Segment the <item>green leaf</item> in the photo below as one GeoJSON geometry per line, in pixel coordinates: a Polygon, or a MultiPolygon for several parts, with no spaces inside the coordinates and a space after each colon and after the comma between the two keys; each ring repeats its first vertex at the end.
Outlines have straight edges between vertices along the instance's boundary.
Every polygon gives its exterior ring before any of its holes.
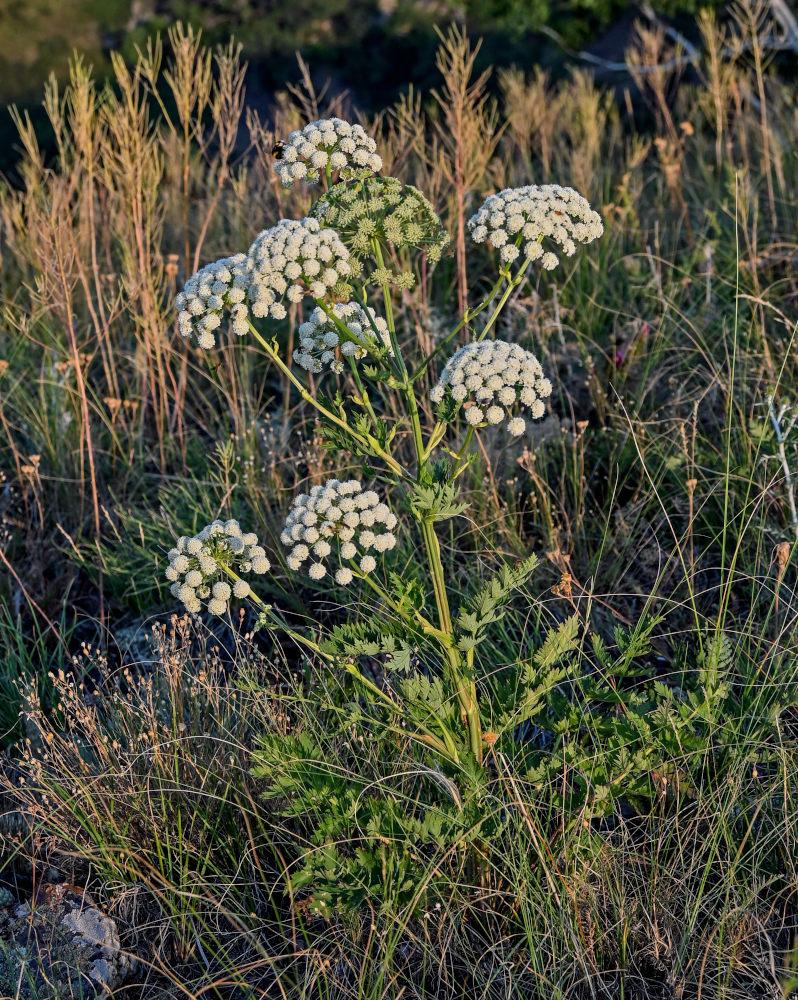
{"type": "Polygon", "coordinates": [[[484,640],[487,626],[501,619],[511,593],[526,582],[536,567],[539,559],[532,555],[514,567],[504,564],[498,573],[492,578],[463,605],[455,622],[458,647],[463,651],[470,650],[484,640]]]}
{"type": "Polygon", "coordinates": [[[457,501],[458,491],[454,484],[442,482],[432,482],[425,484],[420,483],[414,486],[413,490],[407,498],[407,504],[411,512],[418,520],[439,521],[449,519],[458,515],[468,508],[469,504],[457,501]]]}
{"type": "Polygon", "coordinates": [[[333,655],[346,657],[375,656],[381,654],[388,654],[391,665],[397,670],[406,671],[410,668],[412,649],[411,637],[405,634],[399,622],[392,622],[393,631],[388,630],[386,622],[371,622],[349,623],[335,626],[330,635],[321,645],[322,650],[333,655]]]}

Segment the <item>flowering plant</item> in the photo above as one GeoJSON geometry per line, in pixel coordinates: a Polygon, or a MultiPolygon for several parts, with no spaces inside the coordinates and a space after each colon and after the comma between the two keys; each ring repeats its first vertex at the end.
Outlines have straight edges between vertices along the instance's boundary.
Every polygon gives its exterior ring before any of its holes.
{"type": "Polygon", "coordinates": [[[249,250],[208,265],[190,279],[177,301],[179,330],[206,351],[214,347],[226,312],[235,335],[251,335],[303,399],[318,411],[326,444],[359,458],[371,482],[331,479],[293,498],[281,536],[287,569],[333,588],[367,588],[378,601],[378,617],[323,629],[320,641],[288,626],[281,615],[254,593],[241,575],[269,572],[270,561],[254,535],[244,534],[236,522],[213,522],[195,537],[178,539],[167,572],[175,595],[194,613],[205,600],[210,613],[224,613],[231,598],[249,598],[260,610],[259,626],[284,630],[322,662],[351,676],[373,702],[399,715],[407,735],[438,761],[481,768],[485,749],[530,717],[563,674],[556,663],[574,644],[576,621],[567,622],[554,636],[550,649],[502,705],[485,704],[474,656],[512,595],[535,570],[534,555],[514,567],[506,566],[453,612],[438,539],[438,525],[464,512],[457,485],[469,463],[475,435],[487,427],[519,438],[544,412],[553,387],[534,354],[518,345],[494,338],[497,321],[512,292],[522,284],[530,267],[555,268],[560,261],[551,246],[568,256],[603,233],[601,218],[576,191],[552,185],[505,190],[488,197],[467,225],[473,241],[498,252],[498,273],[492,288],[428,354],[412,363],[399,339],[395,317],[395,299],[439,262],[450,238],[432,206],[419,190],[378,174],[381,164],[374,142],[361,127],[334,120],[313,122],[277,145],[276,167],[283,183],[318,182],[322,192],[304,220],[282,220],[255,236],[249,250]],[[401,510],[408,512],[423,546],[427,591],[417,578],[405,579],[391,565],[412,527],[401,510]],[[283,355],[271,330],[289,316],[298,323],[298,345],[291,360],[283,355]],[[360,660],[383,656],[395,680],[381,686],[360,670],[360,660]],[[347,377],[353,390],[346,399],[336,390],[322,396],[308,374],[322,378],[347,377]],[[435,411],[433,426],[423,427],[420,402],[423,393],[435,411]],[[469,340],[444,361],[444,353],[460,333],[469,340]]]}

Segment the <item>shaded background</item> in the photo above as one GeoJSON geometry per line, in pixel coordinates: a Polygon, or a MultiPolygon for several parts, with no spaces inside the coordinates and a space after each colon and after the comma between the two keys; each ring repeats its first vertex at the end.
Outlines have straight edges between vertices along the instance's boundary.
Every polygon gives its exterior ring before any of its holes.
{"type": "MultiPolygon", "coordinates": [[[[483,37],[478,66],[546,66],[558,77],[573,61],[578,48],[607,59],[621,59],[633,24],[646,8],[613,0],[351,0],[51,0],[0,0],[0,104],[15,103],[29,111],[45,144],[47,128],[40,104],[43,83],[51,73],[64,80],[72,52],[83,53],[100,78],[110,69],[109,53],[114,49],[133,59],[137,47],[179,19],[203,30],[206,42],[226,42],[233,33],[250,65],[247,83],[248,102],[267,112],[273,92],[298,76],[296,53],[300,52],[318,80],[330,79],[335,90],[347,89],[358,106],[369,112],[387,105],[410,83],[425,89],[435,80],[434,55],[438,40],[434,28],[456,21],[466,24],[471,35],[483,37]]],[[[695,32],[694,12],[700,7],[726,8],[719,0],[659,0],[649,6],[689,36],[695,32]]],[[[6,110],[0,112],[0,172],[14,168],[16,134],[6,110]]]]}

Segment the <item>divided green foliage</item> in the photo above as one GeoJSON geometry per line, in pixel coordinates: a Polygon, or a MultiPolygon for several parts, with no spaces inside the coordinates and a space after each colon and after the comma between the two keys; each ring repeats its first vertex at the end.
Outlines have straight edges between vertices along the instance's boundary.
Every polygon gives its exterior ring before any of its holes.
{"type": "Polygon", "coordinates": [[[372,657],[386,653],[386,660],[392,668],[401,671],[410,670],[412,648],[405,638],[406,629],[397,628],[398,635],[388,631],[393,623],[388,620],[343,624],[332,627],[328,637],[320,644],[323,651],[336,656],[357,658],[363,656],[372,657]]]}
{"type": "Polygon", "coordinates": [[[502,618],[506,604],[512,593],[524,585],[536,568],[538,561],[536,555],[531,555],[514,567],[504,564],[496,576],[492,578],[462,606],[455,622],[456,634],[458,647],[463,651],[471,650],[485,639],[488,627],[502,618]]]}
{"type": "Polygon", "coordinates": [[[639,660],[650,652],[650,637],[658,619],[643,618],[632,630],[616,630],[617,650],[613,656],[599,636],[592,636],[595,665],[552,693],[545,711],[532,717],[537,726],[550,734],[550,748],[527,750],[528,779],[538,787],[545,787],[556,805],[576,822],[586,818],[608,817],[623,802],[646,814],[658,798],[677,801],[684,795],[694,796],[705,781],[720,782],[726,769],[735,769],[741,747],[748,746],[760,765],[772,759],[781,739],[782,715],[798,705],[798,687],[794,680],[752,689],[740,684],[738,657],[728,636],[721,631],[707,636],[704,646],[693,653],[682,652],[685,663],[677,683],[663,683],[639,660]]]}
{"type": "MultiPolygon", "coordinates": [[[[545,706],[549,698],[563,679],[573,672],[572,655],[578,648],[579,618],[575,615],[567,619],[548,634],[542,646],[530,657],[506,671],[502,671],[496,683],[494,701],[496,708],[494,727],[498,735],[509,734],[511,744],[515,742],[516,734],[514,730],[535,717],[545,706]]],[[[509,740],[504,739],[501,745],[506,746],[509,740]]]]}
{"type": "MultiPolygon", "coordinates": [[[[355,913],[366,907],[389,913],[403,911],[417,915],[431,906],[459,862],[453,850],[460,845],[486,843],[503,827],[491,809],[486,775],[481,769],[459,768],[447,760],[425,761],[419,744],[391,734],[389,721],[378,704],[363,705],[345,712],[326,713],[319,726],[296,737],[269,734],[259,739],[254,773],[268,781],[265,796],[279,816],[298,822],[301,843],[294,845],[295,869],[291,877],[291,890],[302,894],[312,912],[327,916],[336,910],[355,913]],[[340,738],[345,729],[359,733],[355,742],[340,738]],[[363,752],[354,756],[359,744],[363,752]]],[[[454,722],[440,679],[430,680],[416,674],[397,683],[406,703],[418,716],[454,722]]]]}
{"type": "Polygon", "coordinates": [[[417,483],[407,497],[407,504],[416,519],[434,522],[443,521],[456,517],[469,507],[469,503],[458,500],[459,490],[454,483],[441,482],[417,483]]]}

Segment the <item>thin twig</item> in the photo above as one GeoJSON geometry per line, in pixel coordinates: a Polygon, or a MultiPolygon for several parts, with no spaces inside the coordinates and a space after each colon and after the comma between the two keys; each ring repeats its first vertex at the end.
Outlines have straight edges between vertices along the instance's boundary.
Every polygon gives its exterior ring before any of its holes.
{"type": "Polygon", "coordinates": [[[782,423],[788,410],[787,405],[782,405],[777,412],[774,407],[772,395],[768,400],[768,409],[769,417],[775,433],[778,449],[778,454],[784,473],[785,488],[790,509],[791,520],[796,537],[798,539],[798,510],[796,509],[795,490],[785,447],[786,439],[794,427],[798,417],[793,417],[784,431],[782,427],[782,423]]]}

